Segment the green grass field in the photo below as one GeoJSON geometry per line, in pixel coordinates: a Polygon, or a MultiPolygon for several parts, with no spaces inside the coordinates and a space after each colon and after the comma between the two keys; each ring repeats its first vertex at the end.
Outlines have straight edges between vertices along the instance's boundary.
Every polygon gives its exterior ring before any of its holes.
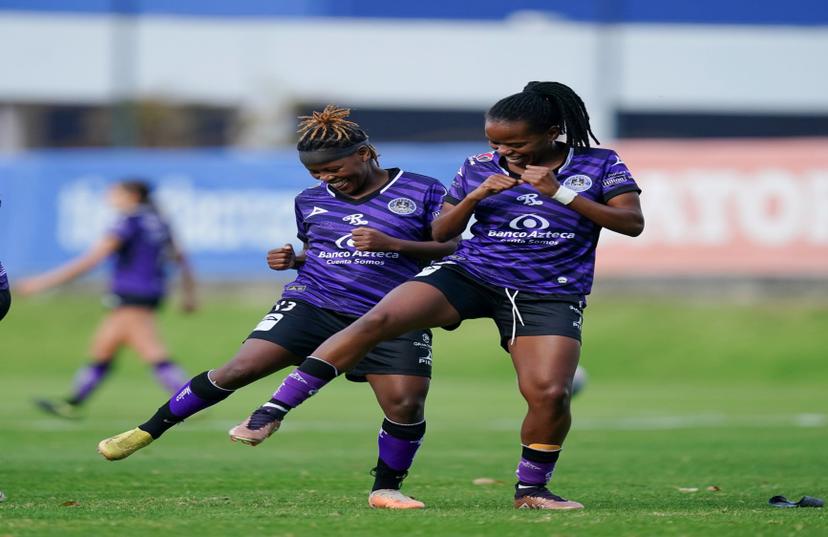
{"type": "MultiPolygon", "coordinates": [[[[0,505],[0,536],[195,535],[199,536],[456,535],[507,536],[828,536],[828,517],[823,509],[773,509],[765,502],[774,494],[828,496],[828,363],[825,351],[828,308],[784,303],[745,306],[594,298],[586,314],[583,362],[591,377],[586,390],[574,403],[575,421],[552,488],[587,505],[583,512],[527,512],[511,508],[513,474],[519,451],[517,432],[523,410],[509,361],[488,321],[470,322],[457,332],[436,334],[435,375],[428,409],[429,433],[404,490],[428,503],[422,512],[374,512],[366,506],[380,414],[367,387],[340,380],[293,414],[279,433],[257,449],[230,443],[225,432],[270,394],[282,376],[261,381],[167,434],[164,438],[126,461],[106,462],[95,453],[97,440],[138,424],[167,398],[131,353],[124,354],[112,378],[90,402],[84,421],[64,422],[39,414],[30,402],[35,395],[63,395],[77,366],[84,361],[86,342],[102,312],[94,299],[55,294],[48,298],[16,302],[10,315],[0,326],[0,488],[9,498],[0,505]],[[482,476],[498,483],[479,487],[471,482],[482,476]]],[[[164,331],[179,360],[194,374],[227,359],[269,306],[215,298],[193,317],[183,317],[170,310],[161,315],[164,331]]]]}

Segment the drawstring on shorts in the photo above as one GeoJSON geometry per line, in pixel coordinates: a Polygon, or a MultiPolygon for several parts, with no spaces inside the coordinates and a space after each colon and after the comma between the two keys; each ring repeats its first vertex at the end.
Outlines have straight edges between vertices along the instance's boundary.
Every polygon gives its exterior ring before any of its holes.
{"type": "Polygon", "coordinates": [[[512,305],[512,315],[513,319],[512,328],[512,336],[510,341],[510,345],[514,344],[516,337],[516,327],[518,320],[522,326],[525,326],[523,319],[519,310],[516,302],[516,298],[519,292],[518,290],[514,290],[514,295],[510,294],[509,288],[504,288],[505,293],[512,305]]]}

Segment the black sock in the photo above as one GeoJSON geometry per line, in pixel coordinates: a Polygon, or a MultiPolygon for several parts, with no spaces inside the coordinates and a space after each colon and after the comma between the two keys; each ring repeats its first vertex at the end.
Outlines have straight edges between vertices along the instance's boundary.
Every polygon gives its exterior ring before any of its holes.
{"type": "Polygon", "coordinates": [[[174,395],[170,400],[160,407],[148,421],[138,426],[140,429],[148,433],[155,439],[159,438],[166,431],[190,416],[227,398],[233,391],[219,388],[210,381],[207,370],[193,378],[174,395]]]}

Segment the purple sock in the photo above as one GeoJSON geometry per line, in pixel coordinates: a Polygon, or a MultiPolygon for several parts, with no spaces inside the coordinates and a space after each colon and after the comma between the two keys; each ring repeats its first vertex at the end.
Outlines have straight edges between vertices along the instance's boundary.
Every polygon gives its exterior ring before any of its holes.
{"type": "Polygon", "coordinates": [[[82,368],[76,373],[74,381],[74,393],[67,401],[73,405],[78,405],[91,395],[91,394],[105,378],[110,369],[111,361],[100,363],[92,363],[82,368]]]}
{"type": "Polygon", "coordinates": [[[422,442],[422,436],[412,439],[405,439],[394,436],[385,430],[385,425],[380,431],[378,437],[379,458],[389,467],[398,472],[406,472],[411,466],[415,456],[422,442]]]}
{"type": "Polygon", "coordinates": [[[187,383],[189,377],[186,374],[178,365],[171,361],[167,360],[158,363],[153,366],[155,376],[158,382],[170,393],[175,394],[183,385],[187,383]]]}
{"type": "Polygon", "coordinates": [[[273,395],[272,400],[276,400],[286,405],[290,408],[294,408],[316,393],[320,389],[329,382],[297,369],[285,378],[282,383],[273,395]]]}
{"type": "Polygon", "coordinates": [[[515,473],[520,484],[536,486],[545,486],[550,480],[560,453],[560,449],[553,451],[545,451],[533,449],[524,445],[522,456],[515,473]]]}
{"type": "Polygon", "coordinates": [[[191,386],[192,380],[180,388],[176,394],[169,400],[168,405],[170,410],[173,415],[182,420],[212,405],[216,401],[210,401],[200,397],[194,393],[191,386]]]}

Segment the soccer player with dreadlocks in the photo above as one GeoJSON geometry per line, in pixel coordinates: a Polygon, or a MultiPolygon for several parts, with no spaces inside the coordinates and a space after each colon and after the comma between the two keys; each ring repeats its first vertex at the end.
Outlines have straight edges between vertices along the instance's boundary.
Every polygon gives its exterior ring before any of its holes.
{"type": "MultiPolygon", "coordinates": [[[[156,439],[175,424],[229,396],[235,390],[285,367],[298,364],[321,343],[365,313],[390,291],[416,274],[422,267],[455,251],[455,238],[438,242],[431,240],[431,223],[440,210],[446,190],[437,180],[396,168],[383,169],[365,131],[348,118],[349,110],[330,106],[302,120],[298,147],[300,160],[320,184],[301,192],[295,200],[295,217],[303,250],[297,254],[289,244],[268,253],[268,265],[275,270],[297,269],[297,278],[285,287],[281,298],[254,329],[234,358],[222,367],[196,375],[143,425],[99,443],[99,452],[109,460],[123,459],[156,439]]],[[[401,493],[400,488],[425,433],[424,407],[431,371],[431,332],[425,328],[401,333],[389,341],[380,343],[347,372],[349,380],[369,382],[385,415],[378,437],[379,453],[369,504],[373,507],[399,509],[423,508],[424,504],[401,493]]],[[[229,432],[233,440],[254,446],[266,439],[275,429],[270,412],[288,408],[269,404],[229,432]]],[[[286,397],[288,404],[299,404],[286,397]]],[[[321,361],[319,367],[330,367],[321,361]]]]}
{"type": "Polygon", "coordinates": [[[396,288],[365,315],[320,346],[285,380],[265,407],[277,425],[291,408],[303,402],[340,373],[356,364],[368,350],[384,340],[412,330],[455,325],[465,319],[487,317],[496,321],[502,347],[511,354],[520,391],[529,406],[520,433],[522,454],[516,472],[515,507],[541,509],[581,509],[583,505],[552,493],[547,487],[571,423],[570,406],[572,378],[579,361],[583,310],[592,282],[596,247],[601,227],[635,237],[642,232],[644,223],[638,196],[640,192],[628,168],[614,151],[590,147],[590,139],[594,140],[584,102],[571,88],[556,82],[531,82],[521,92],[498,101],[486,114],[485,132],[493,151],[470,157],[463,163],[445,199],[441,214],[432,225],[433,238],[445,241],[464,231],[473,214],[472,239],[462,241],[455,254],[424,269],[412,280],[396,288]],[[558,141],[564,133],[567,142],[558,141]]]}

